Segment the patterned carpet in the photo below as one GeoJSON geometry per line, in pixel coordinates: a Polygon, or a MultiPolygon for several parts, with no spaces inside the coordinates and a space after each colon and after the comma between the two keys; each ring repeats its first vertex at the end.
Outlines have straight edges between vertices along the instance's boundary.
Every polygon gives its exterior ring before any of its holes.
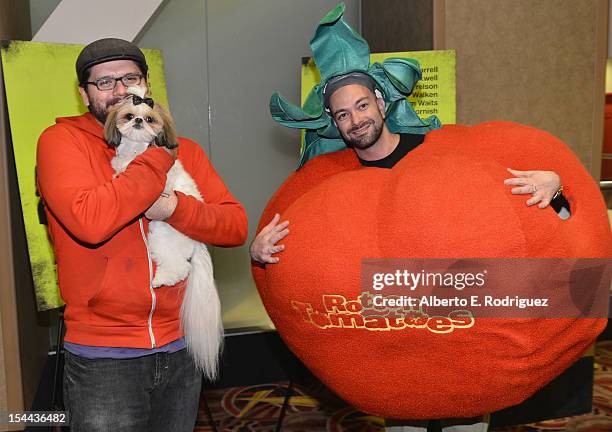
{"type": "MultiPolygon", "coordinates": [[[[198,420],[195,431],[200,432],[207,432],[216,430],[220,432],[275,432],[287,390],[287,381],[247,387],[238,387],[216,390],[208,390],[203,393],[198,420]],[[208,407],[217,429],[212,428],[209,423],[204,400],[208,401],[208,407]]],[[[368,432],[381,431],[385,428],[383,419],[356,411],[334,395],[320,383],[314,383],[307,387],[296,385],[292,386],[282,425],[282,432],[368,432]]],[[[491,429],[498,432],[564,431],[597,432],[612,432],[612,341],[605,341],[597,343],[595,358],[595,373],[593,411],[589,414],[526,425],[491,429]]]]}

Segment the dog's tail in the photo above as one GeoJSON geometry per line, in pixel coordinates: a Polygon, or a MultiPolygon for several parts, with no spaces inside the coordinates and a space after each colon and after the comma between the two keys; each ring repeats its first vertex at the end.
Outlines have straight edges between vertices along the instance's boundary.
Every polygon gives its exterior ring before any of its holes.
{"type": "Polygon", "coordinates": [[[219,358],[223,342],[223,328],[220,302],[213,276],[212,261],[207,247],[199,242],[196,246],[191,262],[192,266],[181,308],[181,321],[186,340],[187,347],[193,358],[197,368],[201,370],[209,380],[213,380],[217,377],[219,358]]]}

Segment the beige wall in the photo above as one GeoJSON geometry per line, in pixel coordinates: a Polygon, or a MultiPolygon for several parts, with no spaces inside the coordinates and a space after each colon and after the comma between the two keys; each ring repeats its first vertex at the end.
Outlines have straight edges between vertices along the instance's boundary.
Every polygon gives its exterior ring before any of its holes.
{"type": "MultiPolygon", "coordinates": [[[[8,179],[7,166],[8,159],[6,149],[11,140],[7,139],[8,131],[6,127],[7,123],[5,111],[5,99],[2,85],[0,89],[0,249],[2,253],[0,257],[0,405],[0,411],[18,411],[23,409],[23,395],[21,383],[21,374],[20,355],[18,335],[18,322],[12,260],[12,248],[10,224],[8,179]]],[[[0,425],[0,430],[7,430],[2,428],[6,426],[0,425]]]]}
{"type": "MultiPolygon", "coordinates": [[[[47,353],[49,341],[46,327],[39,325],[33,298],[33,290],[27,256],[16,183],[13,166],[9,126],[6,110],[3,86],[0,86],[0,411],[20,411],[29,409],[35,393],[47,353]]],[[[0,0],[0,39],[30,40],[30,28],[29,2],[21,0],[0,0]]],[[[19,425],[7,426],[0,424],[0,430],[21,430],[19,425]]]]}
{"type": "MultiPolygon", "coordinates": [[[[21,372],[18,334],[17,329],[18,325],[12,263],[12,251],[7,164],[7,144],[11,141],[7,140],[9,133],[7,127],[6,110],[3,89],[0,93],[0,248],[2,252],[0,256],[0,381],[0,411],[14,411],[23,409],[23,396],[21,382],[21,372]]],[[[29,3],[6,0],[0,0],[0,39],[29,39],[29,3]],[[28,17],[27,22],[24,26],[24,16],[28,17]]],[[[8,430],[5,425],[0,425],[0,430],[8,430]]]]}
{"type": "Polygon", "coordinates": [[[434,28],[436,49],[455,49],[457,53],[457,104],[458,122],[472,124],[493,119],[504,119],[532,125],[551,132],[570,145],[593,176],[599,180],[603,131],[603,118],[607,40],[608,0],[512,0],[435,0],[434,28]]]}
{"type": "MultiPolygon", "coordinates": [[[[18,411],[23,410],[23,394],[21,384],[21,369],[19,349],[18,325],[13,273],[13,260],[10,223],[8,176],[7,168],[8,164],[7,146],[11,142],[8,138],[8,126],[5,113],[6,109],[3,86],[0,86],[0,207],[0,248],[3,252],[0,259],[0,411],[18,411]]],[[[0,428],[6,427],[0,424],[0,428]]]]}

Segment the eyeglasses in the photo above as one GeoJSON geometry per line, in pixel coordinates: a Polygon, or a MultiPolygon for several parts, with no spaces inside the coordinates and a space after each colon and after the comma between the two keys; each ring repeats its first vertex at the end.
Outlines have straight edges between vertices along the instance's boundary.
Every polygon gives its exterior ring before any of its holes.
{"type": "Polygon", "coordinates": [[[88,84],[95,85],[98,90],[103,91],[109,91],[114,89],[118,81],[121,81],[123,85],[127,87],[132,86],[136,86],[140,84],[144,76],[141,74],[128,74],[121,77],[116,78],[110,77],[104,77],[92,82],[85,82],[88,84]]]}

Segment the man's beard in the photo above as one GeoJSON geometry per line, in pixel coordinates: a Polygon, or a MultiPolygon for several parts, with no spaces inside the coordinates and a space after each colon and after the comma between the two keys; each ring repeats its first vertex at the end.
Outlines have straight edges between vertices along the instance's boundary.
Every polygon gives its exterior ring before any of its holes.
{"type": "Polygon", "coordinates": [[[365,150],[369,148],[375,144],[381,136],[383,128],[383,123],[382,121],[378,123],[374,120],[368,120],[350,129],[347,133],[343,138],[348,147],[354,148],[360,150],[365,150]],[[357,130],[366,125],[367,122],[371,122],[370,129],[367,134],[362,135],[356,138],[352,138],[350,134],[355,130],[357,130]]]}
{"type": "Polygon", "coordinates": [[[91,113],[97,120],[103,124],[105,124],[108,114],[109,109],[114,105],[122,101],[124,98],[118,97],[106,102],[106,106],[102,107],[98,105],[94,104],[90,104],[88,108],[91,113]]]}

